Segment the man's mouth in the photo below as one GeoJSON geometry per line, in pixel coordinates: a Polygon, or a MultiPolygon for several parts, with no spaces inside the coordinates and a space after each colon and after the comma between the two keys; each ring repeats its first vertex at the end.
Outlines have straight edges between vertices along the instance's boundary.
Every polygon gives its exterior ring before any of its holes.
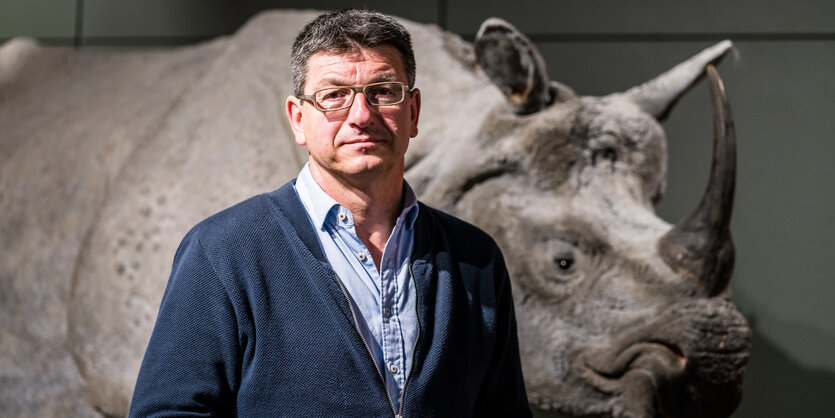
{"type": "Polygon", "coordinates": [[[381,139],[369,136],[359,136],[361,137],[356,137],[349,139],[341,141],[341,145],[364,144],[374,144],[378,143],[385,142],[381,139]]]}

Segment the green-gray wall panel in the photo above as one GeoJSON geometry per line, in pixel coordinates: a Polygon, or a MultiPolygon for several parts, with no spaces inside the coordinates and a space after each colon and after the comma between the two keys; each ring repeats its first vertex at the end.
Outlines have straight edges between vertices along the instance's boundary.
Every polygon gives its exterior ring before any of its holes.
{"type": "MultiPolygon", "coordinates": [[[[734,418],[793,417],[832,417],[834,409],[832,403],[835,398],[835,373],[805,366],[792,357],[788,356],[771,341],[755,331],[750,361],[745,377],[742,403],[732,416],[734,418]]],[[[818,337],[804,340],[809,344],[816,344],[818,337]]]]}
{"type": "Polygon", "coordinates": [[[740,43],[744,62],[738,83],[739,96],[746,101],[738,108],[740,148],[740,186],[738,190],[738,207],[741,214],[735,222],[740,261],[737,270],[739,301],[750,307],[765,335],[774,339],[806,367],[824,367],[835,373],[835,320],[835,306],[832,302],[835,294],[835,259],[831,256],[835,245],[835,165],[831,162],[835,153],[835,119],[831,116],[835,105],[835,42],[785,42],[776,44],[740,43]]]}
{"type": "Polygon", "coordinates": [[[42,38],[62,38],[70,40],[74,37],[75,24],[76,0],[0,0],[0,39],[18,36],[26,36],[42,38]]]}
{"type": "Polygon", "coordinates": [[[673,34],[694,33],[835,33],[835,2],[827,0],[774,0],[770,1],[746,0],[723,1],[719,0],[693,1],[648,0],[634,1],[613,0],[601,1],[558,0],[545,2],[536,0],[485,0],[477,3],[461,0],[448,0],[448,28],[456,33],[474,34],[483,20],[491,16],[502,17],[524,31],[539,34],[636,34],[669,33],[673,34]]]}
{"type": "MultiPolygon", "coordinates": [[[[233,2],[217,0],[150,0],[138,2],[103,0],[86,0],[84,18],[84,38],[93,43],[117,43],[121,38],[185,38],[206,37],[232,33],[259,11],[276,8],[323,9],[335,9],[356,6],[356,2],[337,0],[311,2],[299,0],[273,1],[239,1],[233,2]]],[[[375,0],[363,3],[369,7],[417,21],[424,22],[435,22],[439,11],[438,0],[425,0],[409,4],[375,0]]]]}

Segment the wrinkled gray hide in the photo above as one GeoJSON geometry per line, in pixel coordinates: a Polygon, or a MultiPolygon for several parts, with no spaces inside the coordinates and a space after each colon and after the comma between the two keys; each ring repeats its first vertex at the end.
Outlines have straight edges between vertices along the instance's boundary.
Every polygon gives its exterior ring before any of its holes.
{"type": "MultiPolygon", "coordinates": [[[[732,168],[714,169],[714,177],[732,181],[705,194],[705,209],[674,227],[655,216],[651,205],[665,189],[666,141],[657,119],[731,47],[720,43],[662,77],[629,91],[600,98],[576,96],[571,90],[548,79],[542,59],[525,38],[506,23],[494,19],[483,26],[475,48],[434,27],[406,23],[414,38],[423,103],[419,136],[413,140],[407,160],[407,177],[423,200],[474,222],[497,238],[511,269],[528,394],[533,405],[571,415],[708,417],[728,415],[740,400],[742,375],[750,346],[750,329],[729,298],[727,287],[733,256],[726,223],[733,195],[732,168]]],[[[291,85],[287,64],[292,38],[313,15],[308,12],[272,12],[258,16],[235,35],[199,45],[161,52],[92,52],[40,47],[27,40],[13,40],[0,47],[0,408],[4,416],[124,416],[177,244],[189,227],[210,214],[254,194],[274,189],[296,174],[307,154],[293,142],[282,110],[291,85]]],[[[725,129],[733,127],[718,98],[718,150],[728,150],[725,129]]]]}

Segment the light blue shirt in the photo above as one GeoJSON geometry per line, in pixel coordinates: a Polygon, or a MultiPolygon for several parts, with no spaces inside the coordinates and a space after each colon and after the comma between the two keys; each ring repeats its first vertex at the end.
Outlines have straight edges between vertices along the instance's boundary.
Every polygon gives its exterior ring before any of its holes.
{"type": "Polygon", "coordinates": [[[299,174],[295,184],[296,191],[313,225],[329,263],[350,294],[354,308],[362,314],[357,319],[360,330],[384,379],[396,411],[398,410],[402,391],[412,363],[412,356],[418,333],[415,287],[409,269],[414,242],[414,224],[417,217],[418,207],[415,193],[404,180],[403,207],[384,249],[379,273],[366,246],[357,236],[351,212],[325,193],[313,178],[306,163],[299,174]]]}

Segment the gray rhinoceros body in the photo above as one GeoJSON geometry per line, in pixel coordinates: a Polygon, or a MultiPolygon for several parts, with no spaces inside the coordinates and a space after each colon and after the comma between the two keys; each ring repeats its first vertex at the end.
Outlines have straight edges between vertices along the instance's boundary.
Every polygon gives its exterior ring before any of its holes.
{"type": "MultiPolygon", "coordinates": [[[[673,227],[654,215],[652,205],[663,193],[666,174],[666,139],[658,121],[676,100],[730,45],[714,46],[646,86],[600,98],[578,97],[568,88],[549,81],[540,57],[521,34],[502,22],[488,20],[473,47],[433,27],[406,23],[414,39],[423,104],[419,134],[407,155],[407,177],[422,200],[477,224],[494,236],[503,251],[512,276],[522,359],[530,401],[538,407],[576,416],[727,416],[738,404],[751,333],[726,292],[728,269],[701,275],[675,262],[691,253],[663,248],[694,248],[694,241],[720,242],[700,232],[696,240],[680,239],[673,231],[691,231],[692,222],[673,227]],[[517,68],[529,70],[524,77],[504,66],[521,56],[517,68]],[[675,84],[659,98],[653,86],[675,84]]],[[[313,13],[274,12],[260,15],[232,37],[166,52],[95,53],[38,47],[17,39],[0,48],[0,231],[2,235],[0,317],[0,408],[11,416],[87,416],[124,415],[177,244],[189,227],[208,215],[256,193],[271,190],[294,176],[306,159],[305,150],[295,145],[284,120],[283,104],[291,85],[286,61],[293,37],[313,13]]]]}

